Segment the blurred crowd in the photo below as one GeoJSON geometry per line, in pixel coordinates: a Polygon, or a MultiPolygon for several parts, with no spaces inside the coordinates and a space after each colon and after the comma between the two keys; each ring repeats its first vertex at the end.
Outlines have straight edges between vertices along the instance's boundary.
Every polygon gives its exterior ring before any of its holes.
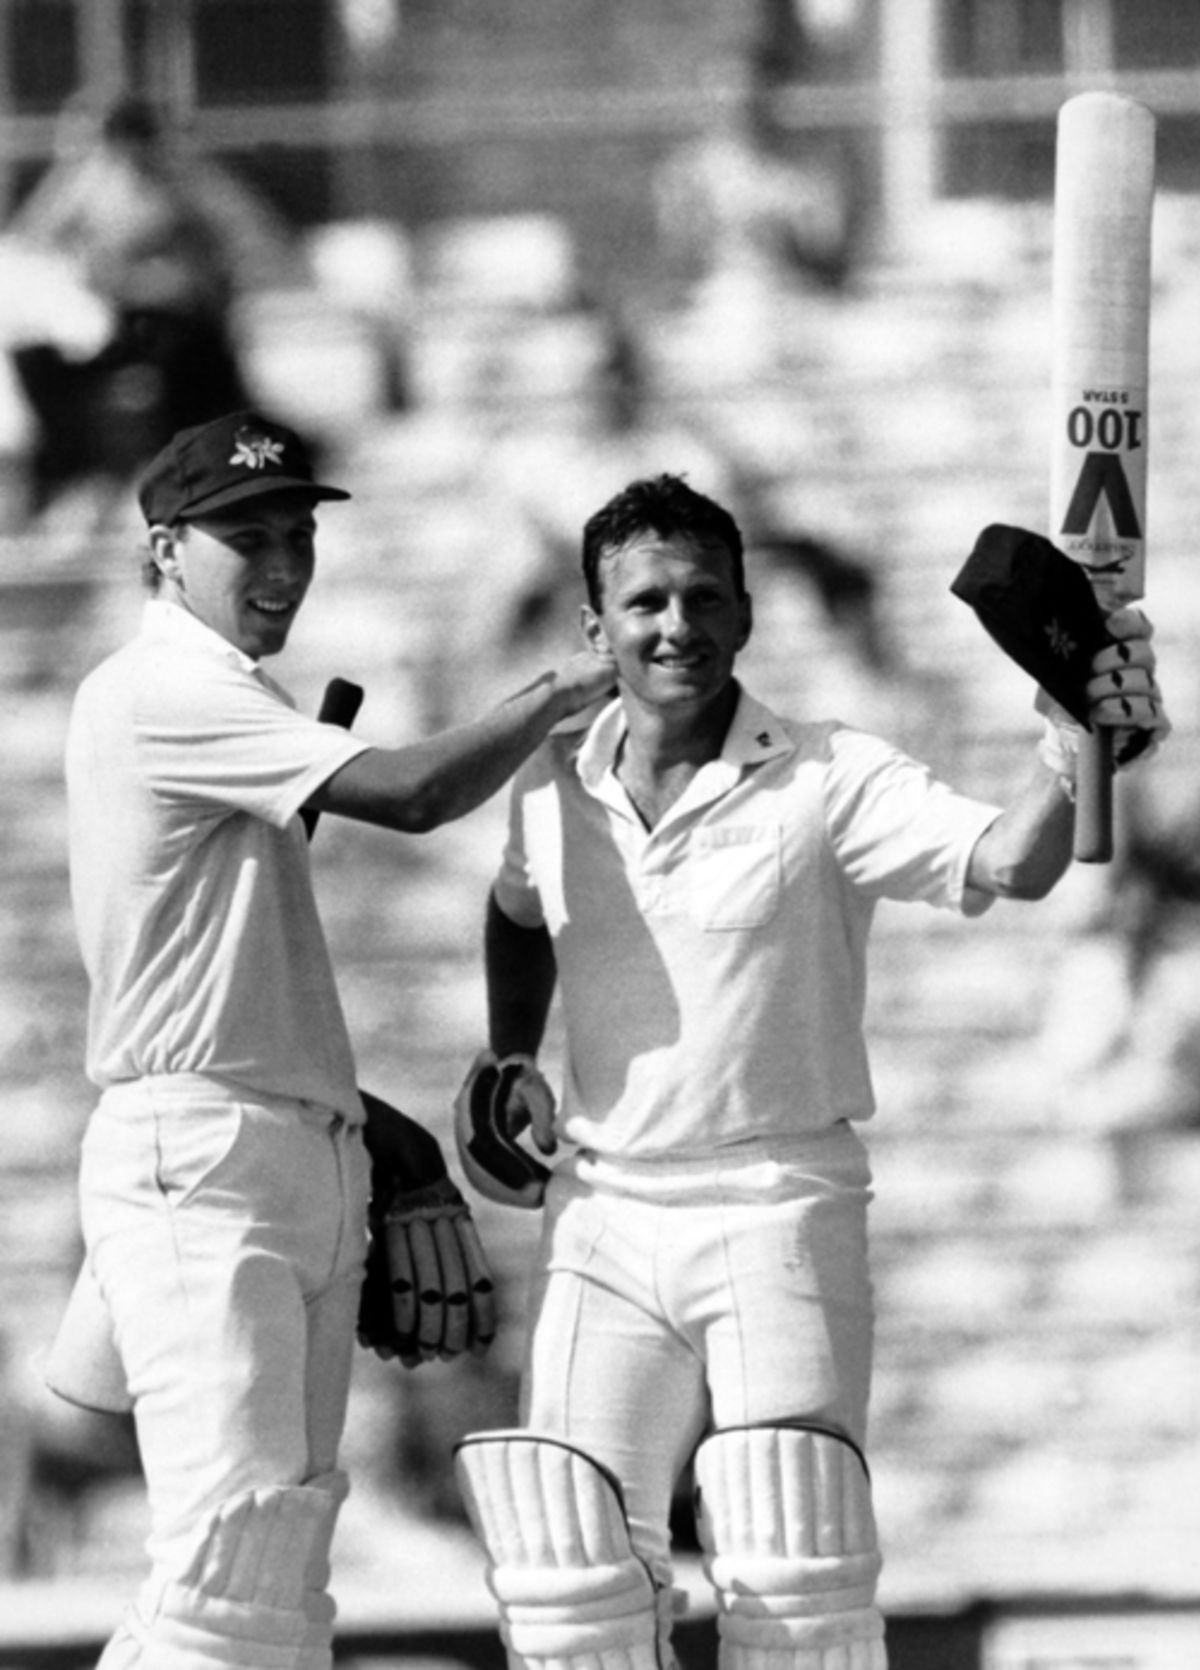
{"type": "Polygon", "coordinates": [[[56,156],[11,218],[0,240],[0,335],[31,421],[25,502],[34,519],[83,485],[108,484],[121,493],[132,475],[177,429],[249,403],[230,315],[240,293],[287,270],[291,235],[268,205],[219,165],[191,150],[149,101],[131,95],[98,112],[69,109],[61,118],[56,156]]]}
{"type": "MultiPolygon", "coordinates": [[[[136,469],[180,427],[257,400],[235,324],[239,300],[255,289],[294,278],[298,238],[269,204],[192,146],[143,98],[124,98],[102,112],[65,112],[57,156],[0,235],[0,337],[32,422],[24,500],[31,525],[54,516],[83,492],[92,506],[125,500],[136,469]]],[[[504,540],[505,562],[484,567],[454,626],[459,638],[452,661],[459,699],[467,699],[468,667],[492,685],[500,668],[536,663],[573,628],[578,600],[578,533],[584,516],[627,479],[669,465],[732,507],[766,573],[808,592],[843,647],[853,678],[885,695],[905,673],[890,633],[873,556],[781,514],[752,454],[739,452],[701,413],[673,406],[656,386],[638,315],[619,298],[595,307],[601,351],[575,422],[528,426],[498,439],[485,461],[506,520],[491,533],[504,540]]],[[[1194,806],[1155,811],[1148,800],[1128,810],[1128,838],[1112,874],[1104,926],[1063,983],[1062,1004],[1077,1014],[1046,1017],[1061,1074],[1085,1088],[1112,1121],[1200,1126],[1200,983],[1200,877],[1197,873],[1194,806]],[[1103,1026],[1079,1024],[1083,1007],[1094,1024],[1100,987],[1111,997],[1103,1026]],[[1063,1055],[1061,1041],[1087,1038],[1088,1057],[1063,1055]]],[[[772,153],[754,108],[671,158],[654,187],[665,271],[680,280],[689,305],[719,321],[778,284],[849,289],[858,255],[855,195],[836,157],[799,166],[772,153]]],[[[37,1493],[70,1504],[97,1479],[136,1465],[127,1431],[115,1432],[107,1451],[90,1428],[46,1443],[34,1455],[37,1493]]],[[[417,1470],[428,1458],[413,1452],[404,1462],[417,1470]]]]}

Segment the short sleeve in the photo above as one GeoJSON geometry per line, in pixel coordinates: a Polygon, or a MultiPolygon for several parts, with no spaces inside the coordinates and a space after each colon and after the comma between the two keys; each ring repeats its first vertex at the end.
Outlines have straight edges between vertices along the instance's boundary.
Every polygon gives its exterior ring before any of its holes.
{"type": "Polygon", "coordinates": [[[826,782],[827,831],[840,868],[854,886],[872,897],[925,902],[977,916],[991,901],[966,885],[971,854],[980,837],[1000,813],[997,807],[961,795],[933,776],[928,768],[878,738],[845,728],[832,731],[826,782]]]}
{"type": "Polygon", "coordinates": [[[493,884],[493,895],[498,906],[511,921],[524,928],[540,928],[546,923],[541,897],[533,877],[529,859],[526,816],[536,767],[532,761],[521,768],[514,779],[509,796],[507,834],[499,868],[493,884]]]}
{"type": "Polygon", "coordinates": [[[152,792],[168,800],[244,812],[283,828],[322,784],[370,745],[341,728],[303,715],[274,687],[232,662],[212,661],[201,678],[171,679],[158,665],[139,692],[135,710],[135,730],[140,763],[152,792]]]}

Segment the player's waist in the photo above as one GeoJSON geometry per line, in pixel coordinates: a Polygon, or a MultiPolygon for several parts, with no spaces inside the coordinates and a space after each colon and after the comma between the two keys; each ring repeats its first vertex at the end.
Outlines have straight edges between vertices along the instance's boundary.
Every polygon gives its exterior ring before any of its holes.
{"type": "Polygon", "coordinates": [[[335,1107],[327,1102],[287,1093],[270,1091],[211,1074],[187,1071],[175,1073],[152,1073],[107,1084],[102,1091],[101,1102],[107,1112],[132,1114],[151,1105],[164,1109],[191,1107],[202,1101],[251,1102],[318,1123],[360,1125],[365,1121],[361,1106],[335,1107]]]}
{"type": "Polygon", "coordinates": [[[786,1135],[763,1135],[706,1150],[666,1151],[632,1157],[601,1153],[583,1146],[568,1153],[558,1168],[564,1177],[593,1188],[661,1202],[674,1200],[693,1202],[711,1193],[726,1199],[732,1194],[759,1201],[775,1192],[789,1192],[809,1177],[828,1181],[833,1177],[857,1188],[870,1182],[866,1148],[848,1121],[839,1120],[822,1129],[786,1135]]]}

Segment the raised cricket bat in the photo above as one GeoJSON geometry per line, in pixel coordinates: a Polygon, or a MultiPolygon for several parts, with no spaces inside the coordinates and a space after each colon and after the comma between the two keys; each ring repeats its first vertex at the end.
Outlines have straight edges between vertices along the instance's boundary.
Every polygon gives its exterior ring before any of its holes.
{"type": "MultiPolygon", "coordinates": [[[[1155,118],[1146,107],[1124,96],[1095,90],[1073,97],[1060,108],[1057,131],[1053,253],[1053,342],[1050,541],[1085,568],[1105,613],[1144,596],[1148,419],[1151,234],[1155,164],[1155,118]]],[[[1113,852],[1111,735],[1098,729],[1082,738],[1077,789],[1075,857],[1084,862],[1108,862],[1113,852]]]]}

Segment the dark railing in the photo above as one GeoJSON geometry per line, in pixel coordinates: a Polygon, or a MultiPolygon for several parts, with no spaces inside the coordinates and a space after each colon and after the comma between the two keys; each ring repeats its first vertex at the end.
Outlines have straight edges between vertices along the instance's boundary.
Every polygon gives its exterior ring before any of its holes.
{"type": "MultiPolygon", "coordinates": [[[[682,137],[702,130],[715,116],[736,110],[741,94],[731,86],[676,92],[661,88],[526,89],[494,96],[338,97],[323,102],[198,108],[182,115],[195,140],[207,151],[237,151],[261,144],[310,151],[315,143],[337,148],[376,142],[433,146],[502,137],[538,140],[560,134],[682,137]]],[[[797,85],[775,91],[772,104],[783,126],[794,131],[885,130],[899,122],[926,121],[936,130],[997,121],[1042,121],[1082,87],[1106,87],[1146,102],[1158,115],[1200,116],[1199,68],[1096,73],[1083,80],[1066,75],[932,78],[926,86],[886,85],[873,81],[797,85]]],[[[0,163],[36,161],[53,151],[58,124],[54,114],[0,113],[0,163]]]]}

